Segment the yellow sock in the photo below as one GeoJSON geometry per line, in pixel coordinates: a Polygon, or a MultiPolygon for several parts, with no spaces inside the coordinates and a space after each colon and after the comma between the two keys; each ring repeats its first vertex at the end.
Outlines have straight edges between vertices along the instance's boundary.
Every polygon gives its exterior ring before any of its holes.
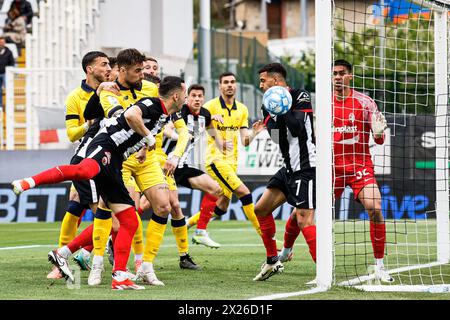
{"type": "Polygon", "coordinates": [[[79,217],[67,211],[63,219],[60,232],[59,241],[59,247],[66,245],[72,241],[75,237],[77,232],[78,224],[79,217]]]}
{"type": "Polygon", "coordinates": [[[93,241],[93,245],[94,247],[93,252],[95,256],[103,256],[106,248],[107,241],[111,231],[112,225],[111,211],[107,209],[98,208],[94,216],[93,241]]]}
{"type": "Polygon", "coordinates": [[[245,205],[242,207],[247,218],[252,224],[259,236],[260,235],[261,237],[262,234],[258,219],[257,218],[254,212],[254,204],[252,203],[245,205]]]}
{"type": "Polygon", "coordinates": [[[189,248],[188,239],[188,234],[186,222],[184,216],[182,219],[178,220],[171,220],[172,231],[175,237],[175,238],[177,245],[179,254],[187,253],[189,248]]]}
{"type": "Polygon", "coordinates": [[[146,244],[144,250],[143,261],[152,263],[157,254],[164,235],[165,230],[167,225],[167,218],[163,218],[158,216],[154,213],[151,219],[148,224],[146,234],[146,244]]]}
{"type": "Polygon", "coordinates": [[[132,246],[133,253],[136,255],[140,255],[142,254],[144,250],[143,237],[143,226],[142,221],[138,213],[136,211],[136,214],[139,224],[133,239],[132,246]]]}
{"type": "Polygon", "coordinates": [[[200,217],[200,210],[199,212],[189,218],[187,222],[187,227],[189,228],[197,224],[200,217]]]}

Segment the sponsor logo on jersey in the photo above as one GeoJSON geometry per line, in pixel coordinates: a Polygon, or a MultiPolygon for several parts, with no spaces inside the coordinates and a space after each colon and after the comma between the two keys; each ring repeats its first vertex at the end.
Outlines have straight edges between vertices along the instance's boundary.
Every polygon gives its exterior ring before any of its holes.
{"type": "Polygon", "coordinates": [[[235,131],[239,130],[239,127],[235,126],[223,126],[219,124],[218,126],[217,124],[217,129],[221,131],[235,131]]]}
{"type": "Polygon", "coordinates": [[[298,97],[297,100],[299,103],[302,102],[310,102],[310,95],[306,92],[301,92],[298,97]]]}
{"type": "Polygon", "coordinates": [[[111,157],[111,153],[106,151],[105,154],[105,155],[102,159],[102,164],[105,166],[109,164],[110,164],[111,157]]]}
{"type": "Polygon", "coordinates": [[[339,127],[334,127],[333,131],[336,133],[354,133],[358,131],[357,126],[345,126],[347,125],[339,127]]]}
{"type": "Polygon", "coordinates": [[[142,100],[142,102],[144,105],[149,107],[149,106],[153,105],[153,102],[149,99],[144,99],[146,100],[142,100]]]}
{"type": "Polygon", "coordinates": [[[354,113],[350,113],[349,116],[349,121],[353,123],[355,121],[355,117],[354,113]]]}

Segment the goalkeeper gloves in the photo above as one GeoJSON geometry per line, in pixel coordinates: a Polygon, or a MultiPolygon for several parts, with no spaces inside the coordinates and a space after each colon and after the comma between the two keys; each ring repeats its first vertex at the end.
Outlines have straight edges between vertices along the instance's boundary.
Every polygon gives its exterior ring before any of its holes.
{"type": "Polygon", "coordinates": [[[384,115],[380,112],[376,113],[372,113],[372,119],[371,126],[374,137],[375,138],[381,138],[385,129],[387,128],[387,124],[384,115]]]}

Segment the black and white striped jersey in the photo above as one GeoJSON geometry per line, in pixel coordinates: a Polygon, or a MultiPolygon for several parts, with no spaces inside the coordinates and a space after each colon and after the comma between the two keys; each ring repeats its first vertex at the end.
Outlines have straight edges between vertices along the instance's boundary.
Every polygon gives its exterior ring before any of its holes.
{"type": "MultiPolygon", "coordinates": [[[[210,126],[211,122],[211,115],[209,111],[201,106],[199,113],[195,113],[185,103],[179,113],[181,117],[185,122],[188,128],[189,134],[193,137],[189,142],[183,155],[179,162],[179,166],[183,166],[185,164],[194,165],[194,162],[192,150],[193,150],[200,140],[203,133],[205,132],[206,128],[210,126]]],[[[170,154],[175,148],[177,141],[164,137],[163,143],[162,147],[165,153],[169,156],[170,154]]]]}
{"type": "MultiPolygon", "coordinates": [[[[125,114],[130,109],[128,108],[117,117],[106,119],[104,119],[104,127],[99,131],[98,135],[106,133],[108,136],[114,143],[117,148],[117,152],[122,153],[125,159],[142,148],[145,144],[145,139],[130,128],[125,118],[125,114]]],[[[151,132],[155,136],[170,119],[170,117],[162,101],[158,98],[143,98],[134,104],[142,110],[142,118],[145,125],[151,132]]]]}
{"type": "Polygon", "coordinates": [[[315,137],[313,125],[313,110],[311,104],[310,92],[298,89],[289,89],[292,97],[292,105],[290,109],[286,114],[277,116],[271,115],[262,107],[263,116],[268,131],[273,141],[279,144],[286,168],[290,172],[294,172],[306,169],[315,168],[316,164],[316,154],[315,137]]]}

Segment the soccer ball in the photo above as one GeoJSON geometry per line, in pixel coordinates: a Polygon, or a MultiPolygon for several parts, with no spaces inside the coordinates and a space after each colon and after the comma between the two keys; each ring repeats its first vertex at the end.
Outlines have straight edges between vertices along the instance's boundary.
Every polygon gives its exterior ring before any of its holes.
{"type": "Polygon", "coordinates": [[[273,86],[268,89],[264,94],[263,99],[263,105],[267,112],[273,115],[282,115],[288,112],[292,105],[292,97],[290,93],[287,88],[279,86],[273,86]]]}

